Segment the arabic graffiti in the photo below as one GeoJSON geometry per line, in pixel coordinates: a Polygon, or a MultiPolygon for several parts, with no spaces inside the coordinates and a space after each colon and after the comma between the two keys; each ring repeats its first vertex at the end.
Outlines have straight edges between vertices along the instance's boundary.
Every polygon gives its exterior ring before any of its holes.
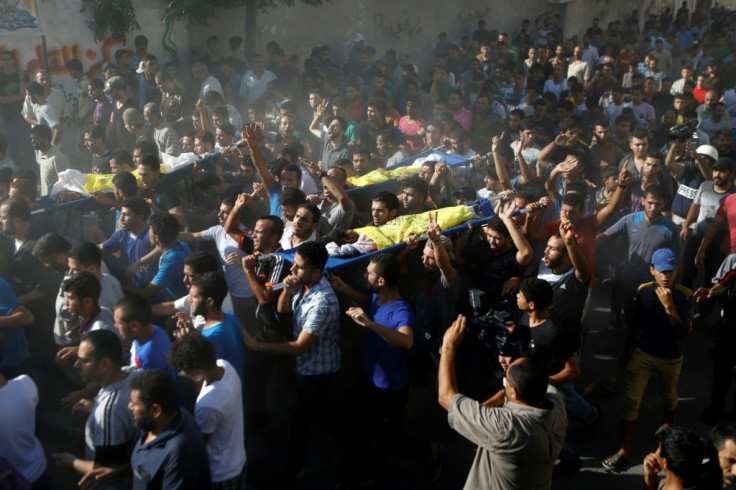
{"type": "MultiPolygon", "coordinates": [[[[77,59],[83,62],[89,74],[97,73],[99,69],[104,62],[113,60],[115,48],[122,45],[122,40],[110,37],[98,44],[90,47],[85,47],[78,42],[71,44],[66,44],[54,49],[48,49],[48,68],[52,75],[66,74],[65,64],[72,59],[77,59]]],[[[12,52],[16,59],[21,61],[21,66],[28,75],[32,75],[36,70],[43,67],[43,45],[39,42],[31,51],[27,47],[21,51],[19,47],[13,47],[0,44],[0,51],[8,50],[12,52]]]]}

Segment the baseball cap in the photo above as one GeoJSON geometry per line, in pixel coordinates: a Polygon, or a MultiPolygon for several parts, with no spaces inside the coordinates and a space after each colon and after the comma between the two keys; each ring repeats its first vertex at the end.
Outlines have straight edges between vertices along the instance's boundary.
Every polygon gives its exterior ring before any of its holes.
{"type": "Polygon", "coordinates": [[[708,156],[714,160],[718,160],[719,156],[717,149],[711,145],[700,145],[696,150],[697,154],[708,156]]]}
{"type": "Polygon", "coordinates": [[[655,251],[652,256],[651,264],[655,269],[658,272],[672,271],[677,269],[677,255],[670,249],[666,248],[662,248],[655,251]]]}
{"type": "Polygon", "coordinates": [[[714,164],[713,163],[712,170],[729,171],[733,172],[736,168],[736,162],[730,158],[726,157],[718,158],[714,164]]]}
{"type": "Polygon", "coordinates": [[[104,89],[104,93],[109,93],[115,90],[125,88],[126,84],[123,78],[119,76],[114,76],[108,80],[104,89]]]}

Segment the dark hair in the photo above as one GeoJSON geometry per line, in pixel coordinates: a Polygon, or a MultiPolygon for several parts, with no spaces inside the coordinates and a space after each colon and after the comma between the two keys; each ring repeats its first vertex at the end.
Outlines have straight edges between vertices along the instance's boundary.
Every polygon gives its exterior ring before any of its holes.
{"type": "Polygon", "coordinates": [[[658,185],[649,185],[645,190],[645,196],[651,196],[658,199],[665,201],[666,200],[666,196],[663,189],[658,185]]]}
{"type": "Polygon", "coordinates": [[[210,253],[202,251],[197,251],[186,257],[183,264],[189,266],[194,270],[195,275],[207,272],[220,272],[220,266],[218,260],[210,253]]]}
{"type": "Polygon", "coordinates": [[[655,159],[661,162],[662,161],[662,157],[661,153],[657,150],[653,148],[650,148],[647,153],[645,158],[648,158],[655,159]]]}
{"type": "MultiPolygon", "coordinates": [[[[13,171],[10,167],[0,166],[0,184],[8,185],[12,182],[13,178],[13,171]]],[[[4,152],[4,150],[0,149],[0,152],[4,152]]]]}
{"type": "Polygon", "coordinates": [[[313,217],[313,222],[318,223],[321,217],[321,210],[313,203],[308,201],[299,205],[299,208],[303,208],[307,210],[311,213],[313,217]]]}
{"type": "Polygon", "coordinates": [[[130,172],[126,171],[122,171],[114,175],[112,182],[115,188],[121,190],[125,196],[135,196],[137,192],[137,181],[134,175],[130,172]]]}
{"type": "Polygon", "coordinates": [[[114,158],[117,164],[121,165],[124,164],[128,164],[131,168],[133,165],[133,159],[131,153],[125,150],[119,149],[111,153],[111,159],[114,158]]]}
{"type": "Polygon", "coordinates": [[[224,104],[224,100],[220,93],[211,89],[210,91],[206,92],[203,97],[203,101],[207,106],[218,105],[224,104]]]}
{"type": "Polygon", "coordinates": [[[660,457],[667,459],[667,469],[682,479],[685,487],[691,487],[695,485],[700,481],[701,473],[701,466],[704,454],[704,445],[698,436],[693,432],[678,426],[671,426],[665,430],[661,437],[660,442],[661,449],[660,457]]]}
{"type": "Polygon", "coordinates": [[[565,204],[569,206],[578,207],[582,210],[584,208],[585,200],[584,196],[576,192],[571,192],[573,193],[568,192],[563,196],[562,200],[562,204],[565,204]]]}
{"type": "Polygon", "coordinates": [[[302,172],[301,168],[297,165],[293,163],[288,163],[288,164],[284,166],[279,174],[279,175],[285,171],[292,172],[296,173],[297,177],[297,180],[301,180],[302,176],[302,172]]]}
{"type": "Polygon", "coordinates": [[[69,292],[75,295],[81,299],[87,298],[91,298],[96,306],[98,305],[101,292],[101,284],[95,275],[91,272],[83,271],[69,277],[62,282],[61,288],[63,292],[69,292]]]}
{"type": "Polygon", "coordinates": [[[648,140],[648,135],[646,131],[642,130],[636,130],[638,131],[634,131],[631,135],[631,138],[643,139],[648,140]]]}
{"type": "Polygon", "coordinates": [[[382,115],[385,115],[387,108],[386,102],[379,98],[370,98],[366,104],[366,108],[371,107],[382,115]]]}
{"type": "Polygon", "coordinates": [[[31,81],[25,84],[25,88],[26,92],[35,95],[40,96],[44,96],[44,86],[39,83],[35,81],[31,81]]]}
{"type": "Polygon", "coordinates": [[[524,279],[520,284],[519,289],[524,296],[527,302],[534,302],[536,310],[544,310],[548,308],[552,301],[554,294],[551,286],[547,281],[534,277],[524,279]]]}
{"type": "Polygon", "coordinates": [[[409,188],[413,189],[419,193],[423,197],[422,201],[426,201],[429,191],[428,184],[418,176],[412,176],[403,181],[401,185],[402,190],[409,188]]]}
{"type": "Polygon", "coordinates": [[[390,192],[386,191],[382,191],[375,195],[372,199],[372,201],[377,202],[381,202],[385,204],[389,211],[396,210],[396,212],[399,208],[399,202],[398,197],[394,194],[390,192]]]}
{"type": "MultiPolygon", "coordinates": [[[[145,141],[140,141],[134,144],[133,151],[138,149],[143,157],[150,155],[158,157],[159,151],[157,146],[154,142],[147,140],[143,140],[145,141]]],[[[132,156],[131,158],[131,164],[132,162],[132,156]]]]}
{"type": "Polygon", "coordinates": [[[165,414],[170,415],[177,413],[179,409],[177,386],[170,375],[162,370],[153,369],[144,371],[132,379],[130,385],[131,390],[138,391],[138,398],[143,404],[146,410],[150,410],[154,404],[159,405],[165,414]]]}
{"type": "Polygon", "coordinates": [[[168,213],[155,213],[149,217],[148,223],[154,235],[156,235],[163,245],[168,246],[173,244],[176,240],[180,231],[180,224],[174,216],[168,213]]]}
{"type": "Polygon", "coordinates": [[[37,240],[33,248],[33,256],[39,258],[51,256],[51,255],[61,253],[68,253],[71,248],[71,244],[62,236],[58,234],[48,233],[37,240]]]}
{"type": "Polygon", "coordinates": [[[297,206],[305,202],[306,202],[306,196],[301,189],[288,187],[281,191],[279,198],[279,202],[281,206],[297,206]]]}
{"type": "Polygon", "coordinates": [[[543,402],[546,395],[548,383],[548,374],[545,368],[528,358],[522,358],[522,360],[510,366],[507,371],[507,377],[509,382],[516,391],[519,398],[529,405],[537,405],[543,402]]]}
{"type": "Polygon", "coordinates": [[[730,421],[728,422],[721,422],[712,428],[709,438],[711,443],[715,448],[716,450],[720,450],[729,440],[736,443],[736,422],[730,421]]]}
{"type": "Polygon", "coordinates": [[[607,166],[601,169],[601,177],[602,181],[604,181],[611,177],[617,177],[619,172],[618,172],[616,168],[611,166],[607,166]]]}
{"type": "Polygon", "coordinates": [[[197,173],[193,179],[192,184],[199,190],[205,193],[212,187],[222,184],[221,178],[212,170],[204,170],[206,171],[197,173]]]}
{"type": "Polygon", "coordinates": [[[145,220],[150,214],[150,209],[148,205],[144,199],[139,197],[130,197],[123,200],[120,207],[124,208],[127,207],[137,216],[143,217],[145,220]]]}
{"type": "Polygon", "coordinates": [[[100,249],[94,243],[88,242],[83,242],[72,248],[69,253],[69,257],[85,267],[93,266],[93,265],[99,269],[101,267],[102,255],[100,249]]]}
{"type": "Polygon", "coordinates": [[[577,195],[583,198],[583,202],[585,199],[585,197],[588,193],[590,189],[587,183],[581,179],[577,181],[573,181],[566,184],[566,195],[577,195]]]}
{"type": "Polygon", "coordinates": [[[117,334],[110,330],[103,329],[87,332],[81,336],[80,341],[89,343],[93,348],[91,356],[97,363],[105,358],[110,359],[117,368],[124,366],[123,351],[123,347],[122,342],[117,334]]]}
{"type": "Polygon", "coordinates": [[[50,141],[52,137],[52,133],[51,129],[47,126],[42,124],[39,124],[32,127],[30,131],[30,134],[50,141]]]}
{"type": "Polygon", "coordinates": [[[12,198],[0,203],[0,206],[7,206],[7,219],[19,219],[23,221],[30,221],[31,217],[30,208],[25,200],[18,198],[12,198]]]}
{"type": "Polygon", "coordinates": [[[243,37],[239,36],[231,36],[228,41],[228,44],[231,50],[234,51],[242,44],[244,43],[244,41],[243,37]]]}
{"type": "Polygon", "coordinates": [[[308,241],[300,244],[296,249],[296,254],[303,258],[310,266],[317,269],[324,270],[328,259],[328,254],[324,244],[313,241],[308,241]]]}
{"type": "Polygon", "coordinates": [[[143,166],[154,172],[160,172],[160,161],[158,155],[144,155],[140,162],[138,166],[143,166]]]}
{"type": "Polygon", "coordinates": [[[399,282],[401,267],[398,259],[395,255],[386,253],[380,253],[370,257],[370,263],[375,264],[376,272],[378,276],[383,278],[388,287],[397,287],[399,282]]]}
{"type": "Polygon", "coordinates": [[[105,129],[98,125],[90,125],[85,128],[84,133],[90,135],[90,139],[101,139],[104,143],[105,139],[105,129]]]}
{"type": "Polygon", "coordinates": [[[168,355],[168,359],[169,365],[179,372],[183,372],[188,373],[197,370],[208,370],[216,367],[217,355],[215,346],[199,332],[192,332],[179,339],[171,345],[168,355]]]}
{"type": "Polygon", "coordinates": [[[266,215],[258,218],[257,221],[263,220],[270,222],[269,232],[276,235],[280,238],[283,234],[284,228],[284,224],[283,220],[279,217],[274,215],[266,215]]]}
{"type": "Polygon", "coordinates": [[[224,278],[214,272],[204,272],[195,276],[191,282],[192,287],[196,286],[200,293],[205,298],[212,298],[219,309],[228,293],[228,289],[227,284],[224,278]]]}
{"type": "Polygon", "coordinates": [[[565,118],[560,121],[558,128],[560,132],[564,132],[571,129],[579,128],[580,124],[576,120],[572,118],[565,118]]]}
{"type": "Polygon", "coordinates": [[[490,229],[496,232],[501,234],[506,237],[510,237],[510,233],[506,225],[499,216],[493,216],[488,222],[485,226],[490,229]]]}
{"type": "Polygon", "coordinates": [[[138,295],[131,294],[124,297],[117,302],[115,306],[115,310],[121,310],[122,319],[127,322],[131,322],[136,321],[144,326],[151,325],[153,320],[153,316],[151,307],[147,300],[138,295]]]}

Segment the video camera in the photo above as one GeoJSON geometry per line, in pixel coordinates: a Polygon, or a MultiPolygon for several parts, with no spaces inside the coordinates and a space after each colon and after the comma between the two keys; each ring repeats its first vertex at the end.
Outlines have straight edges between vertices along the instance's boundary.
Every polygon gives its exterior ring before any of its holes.
{"type": "Polygon", "coordinates": [[[669,141],[677,141],[679,144],[689,140],[696,142],[699,140],[699,136],[696,130],[698,119],[692,119],[673,126],[668,129],[667,134],[669,141]]]}
{"type": "Polygon", "coordinates": [[[474,312],[468,321],[467,331],[471,338],[476,339],[491,359],[495,359],[498,354],[504,352],[510,332],[514,327],[508,323],[512,321],[512,305],[506,300],[498,302],[482,314],[486,307],[486,296],[484,292],[478,289],[469,289],[469,300],[474,312]]]}

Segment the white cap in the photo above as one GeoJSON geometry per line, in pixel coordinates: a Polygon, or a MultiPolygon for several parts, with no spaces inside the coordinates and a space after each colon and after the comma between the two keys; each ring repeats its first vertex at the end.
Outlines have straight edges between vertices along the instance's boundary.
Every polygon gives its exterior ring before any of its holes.
{"type": "Polygon", "coordinates": [[[696,153],[698,154],[707,156],[711,158],[715,161],[719,159],[719,154],[716,148],[710,145],[701,145],[696,149],[696,153]]]}
{"type": "Polygon", "coordinates": [[[141,74],[145,72],[144,65],[144,61],[140,61],[139,66],[135,72],[141,74]]]}
{"type": "Polygon", "coordinates": [[[364,41],[364,37],[362,33],[356,33],[351,40],[351,42],[355,43],[359,42],[364,41]]]}

